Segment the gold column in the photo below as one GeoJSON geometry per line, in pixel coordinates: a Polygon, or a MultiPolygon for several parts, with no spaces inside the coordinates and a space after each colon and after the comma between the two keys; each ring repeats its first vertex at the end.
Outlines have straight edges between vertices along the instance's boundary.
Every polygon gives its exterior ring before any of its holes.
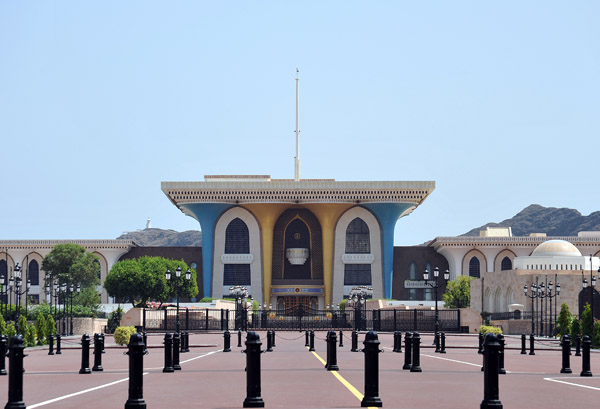
{"type": "Polygon", "coordinates": [[[324,285],[325,305],[330,304],[332,299],[333,275],[333,262],[335,226],[342,213],[353,206],[352,204],[306,204],[305,207],[314,213],[319,220],[322,232],[323,258],[323,273],[324,285]]]}
{"type": "Polygon", "coordinates": [[[261,235],[262,257],[263,271],[262,275],[263,279],[263,287],[264,301],[268,306],[270,303],[271,292],[272,272],[273,234],[274,225],[282,212],[292,206],[289,204],[281,204],[258,203],[254,204],[246,204],[241,205],[256,216],[260,227],[261,235]]]}

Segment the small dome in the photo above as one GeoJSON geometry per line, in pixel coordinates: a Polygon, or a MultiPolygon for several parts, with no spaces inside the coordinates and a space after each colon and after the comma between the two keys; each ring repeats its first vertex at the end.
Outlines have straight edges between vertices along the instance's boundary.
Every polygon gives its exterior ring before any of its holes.
{"type": "Polygon", "coordinates": [[[537,247],[530,256],[547,257],[551,256],[570,257],[581,257],[582,255],[580,251],[571,243],[567,241],[561,240],[548,240],[537,247]]]}

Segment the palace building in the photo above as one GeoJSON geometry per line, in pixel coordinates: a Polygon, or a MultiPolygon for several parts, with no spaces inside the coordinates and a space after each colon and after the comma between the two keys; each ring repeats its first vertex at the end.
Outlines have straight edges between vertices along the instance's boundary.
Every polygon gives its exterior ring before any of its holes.
{"type": "Polygon", "coordinates": [[[172,203],[184,213],[198,220],[203,235],[202,252],[202,296],[219,298],[229,293],[229,287],[233,285],[245,285],[255,299],[278,308],[287,308],[301,305],[321,308],[339,303],[355,285],[367,285],[373,287],[373,298],[392,298],[394,251],[393,239],[396,220],[409,214],[426,199],[435,187],[434,182],[375,181],[371,182],[336,181],[332,179],[272,179],[267,175],[231,176],[208,176],[201,182],[162,182],[162,189],[172,203]]]}

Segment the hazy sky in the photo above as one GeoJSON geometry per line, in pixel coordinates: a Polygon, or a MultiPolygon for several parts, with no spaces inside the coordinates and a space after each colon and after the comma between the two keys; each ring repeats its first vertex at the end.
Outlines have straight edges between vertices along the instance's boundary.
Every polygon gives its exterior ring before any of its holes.
{"type": "Polygon", "coordinates": [[[436,236],[461,234],[486,222],[506,220],[531,203],[577,209],[586,215],[600,208],[598,177],[600,169],[600,2],[507,1],[503,2],[300,1],[247,2],[153,1],[0,1],[0,186],[4,187],[0,207],[0,239],[113,239],[126,230],[143,229],[149,216],[154,227],[178,230],[198,229],[198,222],[177,210],[160,190],[160,181],[200,181],[205,174],[269,174],[276,178],[293,178],[295,146],[295,69],[300,68],[302,177],[344,180],[434,180],[437,188],[424,204],[396,224],[396,245],[419,244],[436,236]]]}

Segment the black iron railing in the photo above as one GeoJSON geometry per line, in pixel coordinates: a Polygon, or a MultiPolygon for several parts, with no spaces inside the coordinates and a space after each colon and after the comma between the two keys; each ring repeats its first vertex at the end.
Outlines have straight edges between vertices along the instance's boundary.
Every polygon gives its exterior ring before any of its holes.
{"type": "MultiPolygon", "coordinates": [[[[302,307],[284,311],[263,311],[241,310],[237,313],[233,310],[201,309],[192,309],[180,310],[181,329],[189,331],[214,330],[219,331],[240,329],[245,330],[253,329],[260,330],[264,329],[287,330],[326,330],[331,329],[354,330],[372,330],[385,332],[398,331],[415,331],[426,332],[435,330],[435,311],[429,310],[354,310],[350,309],[345,311],[315,310],[302,307]]],[[[150,309],[143,309],[143,325],[146,331],[153,332],[175,331],[177,318],[175,309],[156,310],[150,309]]],[[[460,310],[439,310],[439,330],[447,332],[460,332],[460,310]]]]}

